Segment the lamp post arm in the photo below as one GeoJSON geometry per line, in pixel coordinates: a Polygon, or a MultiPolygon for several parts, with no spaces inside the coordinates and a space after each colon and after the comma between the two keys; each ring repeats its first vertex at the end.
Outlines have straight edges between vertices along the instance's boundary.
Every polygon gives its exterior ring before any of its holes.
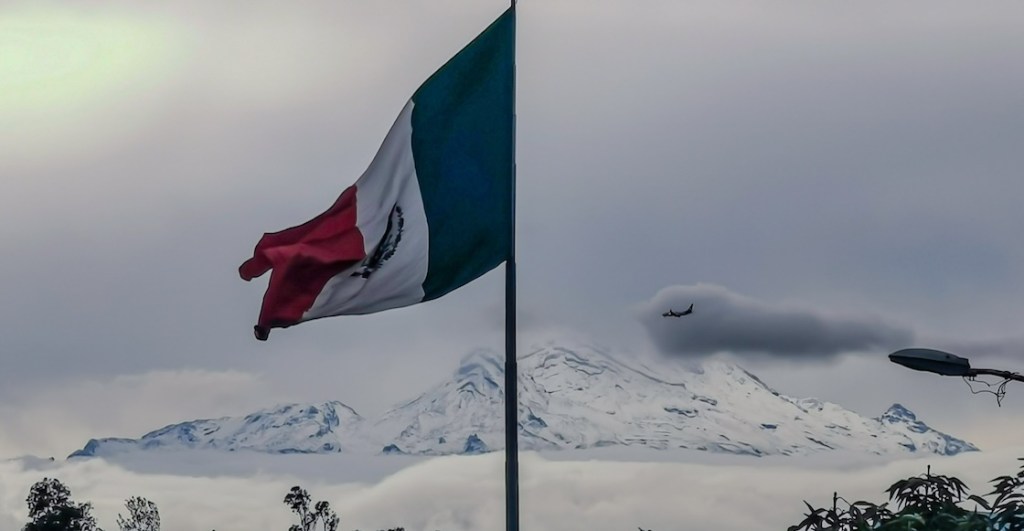
{"type": "Polygon", "coordinates": [[[971,377],[982,375],[990,375],[999,377],[1007,380],[1011,380],[1020,382],[1024,382],[1024,375],[1012,372],[992,369],[976,368],[968,369],[966,376],[971,377]]]}

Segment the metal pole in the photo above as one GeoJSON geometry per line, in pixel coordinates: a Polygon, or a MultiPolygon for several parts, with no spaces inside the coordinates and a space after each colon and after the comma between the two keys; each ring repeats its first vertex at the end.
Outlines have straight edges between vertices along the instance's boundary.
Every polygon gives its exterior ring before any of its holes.
{"type": "Polygon", "coordinates": [[[1024,375],[1017,373],[1006,371],[991,369],[977,368],[977,369],[968,369],[966,376],[973,377],[981,375],[988,375],[997,376],[1009,380],[1024,382],[1024,375]]]}
{"type": "MultiPolygon", "coordinates": [[[[510,185],[510,200],[509,249],[506,263],[505,346],[505,438],[506,460],[506,531],[519,531],[518,490],[518,387],[516,349],[516,259],[515,230],[516,186],[515,139],[516,135],[515,92],[515,62],[513,59],[512,88],[512,163],[510,185]]],[[[514,18],[516,0],[510,0],[514,18]]],[[[513,33],[513,58],[515,53],[515,33],[513,33]]]]}
{"type": "Polygon", "coordinates": [[[506,343],[505,380],[505,436],[506,458],[506,531],[518,531],[518,392],[515,329],[516,331],[516,297],[515,293],[516,279],[514,256],[506,264],[506,343]]]}

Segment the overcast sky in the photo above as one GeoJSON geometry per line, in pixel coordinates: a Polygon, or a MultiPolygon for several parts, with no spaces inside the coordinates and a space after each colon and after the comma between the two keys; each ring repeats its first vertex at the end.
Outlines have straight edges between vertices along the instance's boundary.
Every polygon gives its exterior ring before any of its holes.
{"type": "MultiPolygon", "coordinates": [[[[871,417],[899,401],[939,428],[991,448],[1017,442],[1024,390],[1013,388],[1001,409],[989,398],[971,396],[962,382],[905,371],[886,362],[884,354],[907,343],[945,347],[997,368],[1024,370],[1024,239],[1024,178],[1024,4],[1014,2],[819,3],[558,0],[520,3],[517,65],[519,301],[524,342],[563,327],[633,351],[662,352],[670,359],[731,355],[785,394],[827,398],[871,417]],[[703,324],[695,335],[666,337],[654,312],[692,298],[703,324]],[[721,312],[705,312],[706,302],[722,301],[721,312]]],[[[500,269],[436,302],[371,316],[328,319],[277,332],[264,344],[251,337],[266,280],[241,282],[236,271],[262,233],[301,223],[326,208],[364,170],[400,109],[422,81],[503,10],[503,4],[450,0],[438,2],[66,2],[2,4],[0,19],[0,455],[65,455],[93,436],[135,436],[174,421],[252,411],[278,402],[339,399],[370,416],[446,377],[462,355],[475,347],[502,345],[502,277],[500,269]]]]}

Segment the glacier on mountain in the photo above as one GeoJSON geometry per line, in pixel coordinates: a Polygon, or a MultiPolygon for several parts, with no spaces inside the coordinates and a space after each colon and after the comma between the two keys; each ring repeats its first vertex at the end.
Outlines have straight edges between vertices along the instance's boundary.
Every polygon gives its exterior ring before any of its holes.
{"type": "MultiPolygon", "coordinates": [[[[748,455],[805,455],[836,450],[881,455],[919,453],[950,455],[978,449],[971,444],[932,429],[898,403],[877,418],[867,418],[838,405],[813,399],[796,399],[781,394],[736,364],[713,360],[692,368],[664,362],[654,363],[614,356],[604,348],[562,341],[538,345],[519,357],[520,386],[519,397],[520,447],[525,450],[581,449],[612,446],[639,446],[657,449],[686,449],[748,455]]],[[[69,457],[104,456],[126,451],[188,448],[279,453],[373,453],[434,455],[482,453],[504,448],[503,401],[504,362],[501,355],[482,348],[465,356],[452,377],[411,400],[394,407],[375,420],[365,419],[341,402],[285,405],[239,417],[199,420],[171,425],[135,439],[94,439],[69,457]]]]}

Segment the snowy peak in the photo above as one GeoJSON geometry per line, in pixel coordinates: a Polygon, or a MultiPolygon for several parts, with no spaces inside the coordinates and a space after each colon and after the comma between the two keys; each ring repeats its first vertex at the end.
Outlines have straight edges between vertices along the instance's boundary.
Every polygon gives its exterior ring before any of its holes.
{"type": "Polygon", "coordinates": [[[895,402],[879,419],[880,421],[892,424],[899,423],[920,423],[914,413],[900,404],[895,402]]]}
{"type": "Polygon", "coordinates": [[[350,447],[361,448],[364,419],[350,407],[337,400],[318,404],[289,404],[263,410],[241,417],[225,417],[217,419],[204,419],[170,425],[146,434],[138,440],[121,438],[93,439],[81,450],[74,453],[69,457],[106,455],[114,452],[135,449],[148,450],[166,448],[218,449],[231,451],[248,450],[275,453],[324,453],[349,451],[350,447]]]}
{"type": "Polygon", "coordinates": [[[347,426],[362,422],[363,418],[351,408],[338,401],[332,401],[321,404],[289,404],[251,414],[244,417],[244,423],[256,430],[264,430],[284,426],[312,428],[319,434],[329,432],[343,424],[347,426]]]}
{"type": "Polygon", "coordinates": [[[404,453],[446,454],[457,453],[476,453],[490,447],[477,436],[477,430],[484,426],[488,432],[501,426],[504,400],[504,360],[492,351],[479,349],[464,357],[451,379],[435,387],[418,397],[387,412],[372,425],[372,430],[379,438],[383,447],[393,447],[393,451],[404,453]]]}
{"type": "Polygon", "coordinates": [[[977,447],[970,443],[935,430],[919,420],[912,411],[897,403],[892,406],[876,420],[896,432],[902,432],[911,435],[913,440],[908,447],[912,452],[920,448],[930,452],[946,455],[952,455],[967,451],[978,451],[977,447]]]}
{"type": "MultiPolygon", "coordinates": [[[[242,419],[241,426],[227,434],[229,441],[237,442],[246,439],[251,439],[260,445],[269,445],[281,452],[296,452],[313,451],[313,446],[291,444],[295,436],[301,436],[310,441],[317,441],[321,451],[342,451],[342,445],[337,436],[340,433],[351,432],[361,426],[364,419],[351,408],[341,402],[333,401],[320,404],[290,404],[248,415],[242,419]],[[279,437],[276,433],[286,430],[292,434],[288,437],[279,437]]],[[[217,434],[214,430],[203,434],[208,435],[217,434]]],[[[226,423],[229,427],[234,423],[226,423]]]]}
{"type": "Polygon", "coordinates": [[[461,392],[482,394],[487,395],[496,394],[503,397],[504,367],[504,361],[492,351],[480,349],[472,352],[461,360],[459,367],[452,377],[457,383],[457,389],[461,392]]]}

